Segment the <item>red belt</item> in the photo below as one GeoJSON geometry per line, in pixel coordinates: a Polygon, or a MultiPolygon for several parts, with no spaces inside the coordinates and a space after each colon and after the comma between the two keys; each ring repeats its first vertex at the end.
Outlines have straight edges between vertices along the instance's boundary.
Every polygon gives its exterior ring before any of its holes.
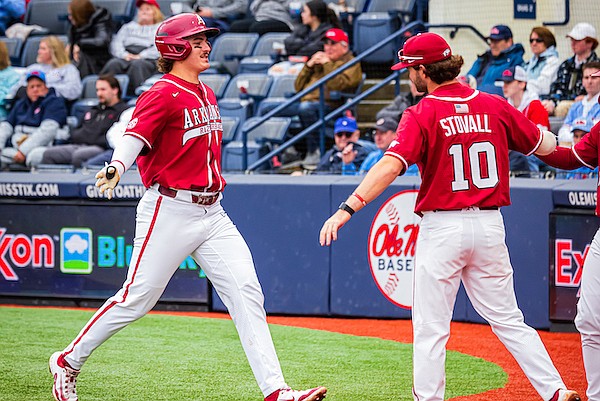
{"type": "MultiPolygon", "coordinates": [[[[191,194],[191,202],[197,204],[207,206],[214,204],[219,198],[219,194],[209,195],[199,195],[191,194]]],[[[158,188],[158,192],[167,197],[174,198],[177,196],[177,190],[169,188],[159,185],[158,188]]]]}

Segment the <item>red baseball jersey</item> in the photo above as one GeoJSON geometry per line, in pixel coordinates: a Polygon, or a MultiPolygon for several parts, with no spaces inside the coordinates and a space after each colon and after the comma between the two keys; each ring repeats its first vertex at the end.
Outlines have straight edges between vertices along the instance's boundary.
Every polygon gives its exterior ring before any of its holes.
{"type": "Polygon", "coordinates": [[[216,98],[212,89],[202,83],[194,84],[167,73],[147,91],[142,94],[137,101],[134,113],[124,135],[132,135],[144,142],[145,148],[137,159],[138,168],[144,185],[149,187],[156,183],[166,187],[204,192],[219,192],[225,187],[225,181],[221,174],[221,152],[222,124],[216,98]]]}
{"type": "Polygon", "coordinates": [[[528,155],[534,152],[541,143],[542,135],[538,127],[501,97],[480,92],[458,83],[440,86],[432,93],[423,98],[418,104],[405,110],[397,130],[397,136],[385,154],[397,158],[404,164],[405,170],[412,164],[417,163],[421,171],[422,181],[414,212],[438,210],[455,210],[471,206],[486,207],[498,207],[510,204],[508,150],[512,149],[528,155]]]}
{"type": "MultiPolygon", "coordinates": [[[[600,156],[600,123],[597,123],[580,141],[571,148],[561,147],[557,147],[555,152],[547,156],[540,157],[543,161],[555,167],[569,170],[584,166],[593,169],[597,167],[600,156]]],[[[595,213],[600,217],[600,204],[597,202],[595,213]]],[[[597,199],[600,198],[600,187],[597,187],[597,199]]]]}

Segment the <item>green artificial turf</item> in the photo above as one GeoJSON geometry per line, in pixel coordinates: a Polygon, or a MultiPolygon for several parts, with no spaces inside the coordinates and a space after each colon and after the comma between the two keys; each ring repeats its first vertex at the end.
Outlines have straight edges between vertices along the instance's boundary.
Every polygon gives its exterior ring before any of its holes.
{"type": "MultiPolygon", "coordinates": [[[[94,352],[84,367],[78,381],[79,401],[222,401],[260,401],[262,397],[245,357],[232,321],[227,320],[161,315],[148,315],[121,331],[94,352]]],[[[329,389],[327,401],[366,401],[411,400],[411,345],[368,337],[360,337],[307,329],[272,325],[271,330],[286,380],[293,388],[307,388],[325,384],[329,389]]],[[[89,311],[0,307],[0,401],[51,401],[51,378],[46,361],[53,352],[65,348],[92,315],[89,311]]],[[[507,377],[499,366],[464,354],[448,352],[446,398],[477,393],[506,385],[507,377]]]]}

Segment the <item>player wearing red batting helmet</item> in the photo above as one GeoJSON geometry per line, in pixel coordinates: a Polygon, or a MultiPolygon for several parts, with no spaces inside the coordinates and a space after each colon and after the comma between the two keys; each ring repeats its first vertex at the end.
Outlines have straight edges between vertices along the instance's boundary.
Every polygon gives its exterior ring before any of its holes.
{"type": "MultiPolygon", "coordinates": [[[[221,205],[222,192],[226,184],[221,172],[221,151],[222,125],[215,93],[199,79],[199,74],[210,67],[208,59],[211,49],[208,38],[219,33],[218,29],[207,27],[201,17],[195,14],[179,14],[163,22],[156,32],[156,45],[161,54],[158,65],[164,76],[138,98],[133,115],[109,165],[97,173],[97,187],[110,198],[122,175],[136,161],[146,191],[137,208],[135,238],[128,277],[121,290],[104,304],[67,348],[52,355],[49,363],[54,379],[53,394],[57,401],[77,401],[75,382],[80,369],[92,352],[120,329],[146,314],[155,305],[181,262],[191,255],[202,268],[230,312],[253,373],[266,401],[318,401],[323,399],[327,390],[323,386],[302,391],[290,390],[284,379],[267,323],[263,302],[264,297],[247,244],[221,205]]],[[[240,398],[232,393],[231,399],[240,398]]]]}
{"type": "Polygon", "coordinates": [[[408,39],[399,54],[399,63],[393,66],[393,70],[408,69],[409,78],[418,91],[428,93],[418,104],[405,110],[397,130],[397,136],[379,162],[373,166],[354,192],[324,224],[320,233],[320,243],[327,246],[337,239],[338,231],[355,213],[379,195],[413,163],[419,166],[422,179],[414,211],[422,216],[416,248],[413,284],[413,396],[418,401],[444,401],[446,344],[450,333],[450,323],[458,289],[461,281],[476,311],[490,323],[494,332],[513,355],[536,390],[545,401],[580,401],[579,394],[567,389],[536,331],[524,323],[522,314],[517,305],[512,278],[513,272],[505,242],[504,226],[499,208],[510,204],[508,150],[512,149],[525,154],[550,154],[557,145],[553,134],[542,131],[519,111],[498,96],[482,93],[460,83],[456,79],[463,64],[462,56],[454,55],[444,38],[434,33],[422,33],[408,39]]]}

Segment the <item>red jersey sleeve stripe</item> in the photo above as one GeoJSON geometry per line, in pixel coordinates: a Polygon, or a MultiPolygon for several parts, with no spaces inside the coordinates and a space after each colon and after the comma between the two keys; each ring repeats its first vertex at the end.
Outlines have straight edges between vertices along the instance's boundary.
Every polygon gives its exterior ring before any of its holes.
{"type": "Polygon", "coordinates": [[[151,149],[152,149],[152,145],[151,145],[146,138],[139,134],[134,132],[125,132],[124,136],[125,135],[130,135],[135,137],[139,139],[144,142],[145,146],[146,146],[151,149]]]}
{"type": "Polygon", "coordinates": [[[591,169],[595,169],[596,166],[591,165],[585,162],[578,154],[575,148],[571,148],[571,149],[574,155],[579,161],[582,164],[591,169]]]}
{"type": "Polygon", "coordinates": [[[543,135],[538,126],[538,132],[539,136],[538,141],[533,150],[526,154],[526,156],[530,156],[531,155],[538,149],[541,144],[543,139],[543,135]]]}

